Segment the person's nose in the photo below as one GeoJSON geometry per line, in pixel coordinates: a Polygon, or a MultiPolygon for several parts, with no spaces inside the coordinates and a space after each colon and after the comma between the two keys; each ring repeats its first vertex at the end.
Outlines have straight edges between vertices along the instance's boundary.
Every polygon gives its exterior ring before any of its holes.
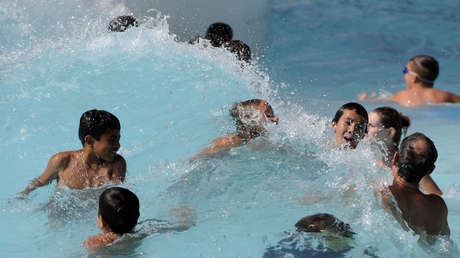
{"type": "Polygon", "coordinates": [[[354,132],[356,127],[356,123],[354,122],[352,122],[348,127],[348,131],[349,133],[353,133],[354,132]]]}

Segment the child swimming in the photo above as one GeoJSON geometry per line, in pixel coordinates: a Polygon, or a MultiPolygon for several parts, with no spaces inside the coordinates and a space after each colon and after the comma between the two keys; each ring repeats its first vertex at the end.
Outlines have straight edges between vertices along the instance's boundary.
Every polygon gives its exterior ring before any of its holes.
{"type": "Polygon", "coordinates": [[[34,179],[20,194],[25,195],[39,187],[46,185],[56,179],[59,187],[67,187],[73,189],[81,189],[101,186],[107,183],[113,183],[117,184],[124,181],[126,172],[126,162],[122,156],[116,153],[120,147],[120,123],[117,117],[106,111],[93,109],[83,113],[80,119],[79,132],[79,137],[83,147],[82,149],[57,153],[51,157],[45,170],[39,177],[34,179]]]}
{"type": "Polygon", "coordinates": [[[171,213],[181,220],[174,223],[170,223],[166,221],[151,219],[141,222],[140,228],[137,232],[135,228],[138,224],[138,220],[140,216],[140,203],[138,197],[131,191],[125,188],[119,187],[112,187],[103,191],[99,198],[99,203],[97,221],[99,227],[103,233],[87,238],[82,245],[88,248],[97,248],[109,246],[126,234],[132,232],[132,239],[141,239],[153,233],[158,233],[170,231],[183,231],[195,225],[196,216],[193,209],[183,206],[172,209],[171,213]]]}
{"type": "Polygon", "coordinates": [[[201,157],[226,151],[234,147],[237,147],[247,143],[253,139],[266,134],[267,131],[265,126],[267,121],[277,124],[278,122],[278,118],[275,114],[271,106],[267,101],[260,99],[252,99],[235,103],[230,111],[231,116],[233,117],[236,125],[236,132],[228,136],[218,138],[213,140],[210,146],[207,147],[199,154],[195,157],[201,157]]]}
{"type": "Polygon", "coordinates": [[[140,215],[139,208],[139,199],[134,193],[127,189],[119,187],[114,187],[107,189],[100,195],[97,222],[99,227],[104,233],[90,237],[84,241],[83,245],[86,247],[103,247],[112,243],[120,237],[120,236],[133,230],[137,223],[140,215]]]}

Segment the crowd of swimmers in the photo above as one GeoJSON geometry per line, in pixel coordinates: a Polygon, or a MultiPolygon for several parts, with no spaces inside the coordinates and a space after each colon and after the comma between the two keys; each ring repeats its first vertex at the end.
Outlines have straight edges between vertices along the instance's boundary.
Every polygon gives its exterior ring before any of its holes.
{"type": "MultiPolygon", "coordinates": [[[[402,226],[429,240],[436,236],[450,236],[450,231],[447,220],[448,209],[442,197],[443,193],[431,177],[438,154],[433,141],[427,136],[417,131],[401,140],[410,125],[410,118],[389,106],[378,107],[369,113],[362,105],[356,102],[350,102],[340,106],[330,124],[334,133],[333,147],[347,151],[356,148],[362,140],[377,145],[376,152],[381,155],[375,163],[385,169],[393,176],[392,184],[379,190],[384,209],[392,213],[402,226]]],[[[52,156],[42,174],[33,180],[20,194],[24,196],[39,187],[47,185],[57,179],[57,186],[79,189],[123,184],[126,174],[126,160],[116,152],[120,149],[120,122],[116,116],[104,110],[91,109],[81,115],[78,133],[83,148],[77,150],[60,152],[52,156]]],[[[125,188],[117,186],[111,186],[100,195],[97,222],[103,233],[84,240],[84,246],[90,248],[110,245],[124,234],[132,232],[138,222],[140,204],[136,194],[125,188]]],[[[234,133],[213,140],[209,146],[195,156],[195,158],[209,157],[246,144],[254,139],[267,134],[267,123],[278,124],[279,120],[272,107],[265,99],[251,99],[235,103],[229,112],[237,128],[234,133]]],[[[408,106],[417,106],[431,103],[460,102],[460,96],[432,88],[439,71],[438,63],[434,58],[427,56],[416,56],[411,58],[403,71],[407,89],[397,93],[390,99],[401,105],[408,106]]],[[[233,36],[231,28],[223,23],[216,23],[211,25],[203,38],[215,47],[224,47],[233,52],[233,36]]],[[[333,215],[320,214],[298,222],[295,226],[304,231],[313,231],[323,222],[322,230],[333,221],[333,215]],[[320,220],[310,225],[305,221],[320,220]]],[[[109,25],[111,31],[122,31],[131,26],[137,26],[136,20],[130,16],[116,17],[109,25]]],[[[190,220],[176,230],[183,230],[194,225],[194,221],[190,220]]],[[[365,93],[359,99],[369,99],[365,93]]]]}

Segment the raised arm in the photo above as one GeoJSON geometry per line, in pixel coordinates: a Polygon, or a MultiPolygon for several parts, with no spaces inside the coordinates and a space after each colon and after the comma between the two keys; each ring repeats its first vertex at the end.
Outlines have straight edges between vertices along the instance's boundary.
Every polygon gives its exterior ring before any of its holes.
{"type": "Polygon", "coordinates": [[[69,153],[57,153],[51,157],[46,168],[42,174],[38,177],[33,179],[29,185],[19,194],[26,195],[37,188],[48,184],[54,179],[58,178],[58,173],[61,169],[64,166],[68,163],[70,158],[69,153]]]}

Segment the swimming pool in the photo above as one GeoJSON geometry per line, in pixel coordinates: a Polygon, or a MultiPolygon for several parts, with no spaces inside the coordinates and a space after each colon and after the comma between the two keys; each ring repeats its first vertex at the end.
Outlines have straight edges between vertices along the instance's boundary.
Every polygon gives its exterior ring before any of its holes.
{"type": "MultiPolygon", "coordinates": [[[[2,227],[6,232],[0,239],[3,254],[8,257],[71,257],[88,255],[81,245],[86,236],[97,234],[95,201],[100,189],[73,191],[58,189],[53,185],[38,189],[25,200],[13,199],[30,181],[41,173],[51,155],[60,151],[80,148],[77,134],[78,120],[82,112],[92,108],[105,109],[115,114],[121,121],[121,153],[128,163],[126,186],[138,195],[141,203],[141,220],[156,218],[170,220],[169,209],[185,204],[194,208],[197,215],[196,226],[179,233],[152,234],[127,250],[109,252],[101,256],[188,257],[261,257],[267,249],[285,237],[284,231],[293,231],[295,222],[304,216],[318,212],[330,212],[349,224],[357,234],[346,256],[361,257],[367,249],[379,257],[407,257],[460,256],[454,245],[459,242],[460,202],[456,133],[460,128],[459,105],[446,105],[410,109],[394,106],[411,117],[409,132],[421,131],[433,139],[438,149],[439,157],[433,177],[444,192],[448,209],[452,243],[440,243],[431,250],[422,249],[417,243],[417,237],[401,229],[391,216],[384,212],[367,182],[368,178],[389,181],[388,177],[369,162],[373,158],[364,144],[355,151],[345,152],[331,150],[327,147],[332,134],[329,124],[337,108],[354,99],[361,90],[394,92],[404,86],[401,70],[411,56],[422,53],[433,55],[440,61],[441,71],[436,87],[460,93],[456,64],[460,55],[459,36],[455,32],[460,22],[456,13],[460,4],[454,1],[435,3],[426,1],[270,1],[267,48],[260,52],[254,65],[243,70],[233,56],[221,49],[211,49],[176,41],[169,31],[169,21],[155,15],[138,28],[122,33],[106,33],[107,16],[121,8],[115,1],[101,2],[101,8],[85,8],[86,1],[15,1],[0,3],[2,26],[0,30],[0,118],[3,182],[0,191],[2,227]],[[241,147],[217,158],[195,161],[188,160],[212,140],[233,130],[228,111],[233,102],[257,97],[268,99],[280,119],[280,125],[269,127],[270,135],[251,146],[241,147]],[[45,14],[56,8],[63,10],[50,18],[45,14]]],[[[364,102],[369,111],[381,104],[364,102]]]]}

